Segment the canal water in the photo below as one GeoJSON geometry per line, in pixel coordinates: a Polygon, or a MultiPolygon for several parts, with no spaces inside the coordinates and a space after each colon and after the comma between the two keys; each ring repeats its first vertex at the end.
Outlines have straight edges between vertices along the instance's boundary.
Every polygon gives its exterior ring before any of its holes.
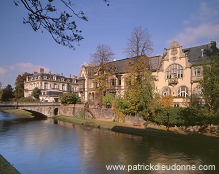
{"type": "Polygon", "coordinates": [[[118,133],[112,131],[80,126],[76,126],[73,128],[64,127],[53,123],[49,120],[17,119],[18,117],[14,115],[0,112],[0,154],[4,156],[15,168],[23,174],[78,174],[82,173],[87,174],[124,173],[128,173],[127,166],[136,170],[129,171],[129,173],[158,173],[165,174],[174,173],[187,174],[218,173],[219,163],[219,147],[217,142],[207,142],[203,140],[203,143],[190,141],[185,141],[171,140],[163,138],[150,136],[144,137],[130,135],[118,133]],[[163,170],[145,171],[149,168],[137,167],[138,164],[144,166],[153,165],[193,165],[197,166],[202,165],[215,165],[216,171],[185,170],[181,171],[176,170],[172,171],[161,171],[163,170]],[[126,170],[107,171],[106,165],[125,165],[126,170]]]}

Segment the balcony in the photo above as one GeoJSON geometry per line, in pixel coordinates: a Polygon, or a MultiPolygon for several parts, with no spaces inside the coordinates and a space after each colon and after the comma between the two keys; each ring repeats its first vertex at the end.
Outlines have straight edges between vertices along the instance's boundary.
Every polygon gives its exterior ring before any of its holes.
{"type": "Polygon", "coordinates": [[[174,86],[178,84],[178,79],[176,78],[170,78],[172,79],[168,79],[168,85],[174,86]]]}

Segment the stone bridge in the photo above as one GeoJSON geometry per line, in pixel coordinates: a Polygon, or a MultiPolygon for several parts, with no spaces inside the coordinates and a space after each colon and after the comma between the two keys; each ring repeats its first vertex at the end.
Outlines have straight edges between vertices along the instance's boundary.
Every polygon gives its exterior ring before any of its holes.
{"type": "Polygon", "coordinates": [[[58,115],[60,107],[61,107],[61,103],[49,103],[51,102],[42,103],[38,102],[40,103],[32,102],[34,103],[29,103],[11,102],[0,102],[0,111],[2,110],[15,109],[19,109],[29,111],[34,113],[35,112],[40,113],[48,117],[55,116],[53,115],[58,115]]]}

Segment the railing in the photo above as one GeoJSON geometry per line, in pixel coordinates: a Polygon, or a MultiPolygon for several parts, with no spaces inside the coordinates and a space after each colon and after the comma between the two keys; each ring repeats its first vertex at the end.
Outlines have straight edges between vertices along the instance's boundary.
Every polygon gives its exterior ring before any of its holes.
{"type": "Polygon", "coordinates": [[[9,106],[55,106],[53,105],[58,106],[62,104],[59,102],[0,102],[0,107],[9,106]]]}

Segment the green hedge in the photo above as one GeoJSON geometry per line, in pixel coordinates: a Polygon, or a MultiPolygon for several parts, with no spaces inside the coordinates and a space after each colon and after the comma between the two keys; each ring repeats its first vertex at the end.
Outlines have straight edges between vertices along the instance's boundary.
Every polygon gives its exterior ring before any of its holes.
{"type": "Polygon", "coordinates": [[[157,110],[155,116],[150,116],[146,119],[153,122],[159,124],[168,126],[168,122],[170,126],[175,126],[173,125],[180,126],[190,126],[199,125],[218,124],[219,122],[219,111],[215,112],[214,112],[206,107],[200,107],[202,106],[198,107],[178,108],[177,107],[173,108],[168,108],[157,110]],[[168,120],[168,114],[169,116],[169,123],[168,120]]]}

